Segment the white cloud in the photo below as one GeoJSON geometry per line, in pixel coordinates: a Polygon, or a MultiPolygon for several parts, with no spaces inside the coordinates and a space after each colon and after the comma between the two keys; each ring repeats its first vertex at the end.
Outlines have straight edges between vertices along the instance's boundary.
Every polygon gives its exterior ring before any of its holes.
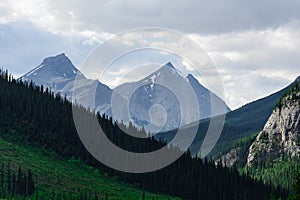
{"type": "Polygon", "coordinates": [[[249,31],[228,33],[217,35],[201,36],[198,34],[192,34],[189,36],[205,49],[217,65],[224,83],[225,93],[229,104],[232,108],[236,108],[246,103],[267,95],[280,89],[295,79],[300,73],[300,59],[299,55],[300,49],[300,26],[298,21],[291,21],[290,23],[276,28],[268,28],[264,30],[253,30],[249,31]]]}
{"type": "Polygon", "coordinates": [[[24,0],[20,1],[2,0],[0,6],[0,10],[6,10],[5,15],[0,17],[2,23],[10,21],[23,20],[28,20],[45,27],[51,32],[62,33],[68,33],[72,30],[77,33],[86,30],[114,33],[139,27],[157,26],[170,28],[184,32],[193,32],[210,34],[254,29],[265,29],[268,27],[276,27],[287,22],[292,19],[299,19],[300,15],[299,9],[300,1],[290,0],[281,1],[267,0],[263,1],[257,0],[248,0],[242,1],[238,0],[220,1],[215,0],[207,1],[203,0],[197,1],[189,0],[183,1],[179,0],[167,1],[153,0],[148,2],[135,0],[126,1],[124,0],[109,0],[95,1],[67,0],[63,1],[53,0],[24,0]]]}
{"type": "MultiPolygon", "coordinates": [[[[280,89],[299,75],[300,55],[300,14],[299,9],[300,1],[289,0],[283,1],[272,0],[260,1],[249,1],[231,0],[222,2],[214,0],[208,1],[177,0],[171,1],[162,1],[156,0],[144,2],[134,0],[130,1],[116,0],[89,1],[73,0],[60,1],[52,0],[25,0],[21,1],[1,0],[0,5],[0,15],[1,53],[1,64],[17,74],[25,73],[31,67],[40,63],[44,57],[65,51],[78,66],[93,47],[121,31],[139,27],[159,26],[171,28],[188,34],[194,40],[198,42],[214,61],[217,66],[225,87],[225,95],[231,108],[235,108],[253,100],[280,89]],[[11,22],[20,21],[29,21],[31,25],[27,24],[10,26],[11,22]]],[[[155,36],[165,38],[152,44],[153,48],[158,46],[168,49],[175,49],[178,45],[165,37],[165,32],[157,32],[155,36]]],[[[127,45],[132,46],[146,43],[137,35],[128,35],[121,41],[127,45]]],[[[197,52],[184,50],[191,57],[197,58],[197,52]]],[[[165,57],[159,61],[163,63],[169,54],[165,52],[160,53],[165,57]]],[[[187,71],[192,71],[192,66],[182,63],[187,66],[187,71]]],[[[108,49],[107,54],[113,54],[112,49],[108,49]]],[[[205,65],[205,59],[198,65],[205,65]]],[[[116,85],[117,81],[111,83],[116,85]]]]}

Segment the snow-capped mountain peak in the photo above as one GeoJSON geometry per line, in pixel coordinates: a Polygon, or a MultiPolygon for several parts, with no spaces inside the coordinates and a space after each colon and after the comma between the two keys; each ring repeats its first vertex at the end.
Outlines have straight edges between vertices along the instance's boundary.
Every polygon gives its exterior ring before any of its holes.
{"type": "MultiPolygon", "coordinates": [[[[220,105],[220,107],[224,106],[228,108],[224,102],[218,97],[212,93],[206,88],[200,84],[196,78],[191,74],[184,76],[179,70],[175,68],[171,62],[168,62],[156,71],[147,76],[143,79],[138,81],[124,84],[115,88],[114,91],[125,99],[118,101],[121,105],[129,105],[129,109],[128,109],[130,116],[120,114],[120,118],[131,120],[138,126],[143,126],[146,130],[151,132],[164,131],[176,128],[181,125],[190,123],[200,119],[211,117],[212,113],[211,109],[211,105],[220,105]],[[157,105],[160,105],[160,113],[156,110],[155,113],[159,113],[159,115],[163,118],[159,120],[165,123],[161,124],[155,123],[155,119],[152,115],[152,111],[155,110],[157,105]],[[199,111],[194,108],[190,108],[192,99],[194,96],[197,103],[198,102],[199,111]],[[183,108],[189,110],[188,114],[182,113],[181,110],[183,108]],[[211,94],[216,98],[212,104],[211,100],[211,94]]],[[[225,108],[223,112],[218,112],[213,114],[221,114],[227,111],[225,108]]]]}
{"type": "Polygon", "coordinates": [[[77,75],[77,73],[80,73],[77,68],[74,67],[74,66],[68,57],[63,53],[56,56],[45,58],[42,63],[32,70],[23,76],[22,79],[33,80],[38,84],[40,84],[44,82],[44,80],[70,79],[74,79],[77,75]]]}

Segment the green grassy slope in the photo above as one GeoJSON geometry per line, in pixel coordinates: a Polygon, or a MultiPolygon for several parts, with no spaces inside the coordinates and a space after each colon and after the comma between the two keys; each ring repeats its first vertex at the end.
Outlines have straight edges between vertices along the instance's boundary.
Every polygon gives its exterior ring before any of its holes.
{"type": "MultiPolygon", "coordinates": [[[[71,194],[78,198],[80,191],[86,191],[93,194],[97,193],[99,197],[108,197],[108,199],[142,199],[143,191],[136,187],[123,183],[100,172],[96,169],[86,165],[77,160],[67,160],[59,156],[55,153],[49,150],[44,150],[40,148],[20,145],[17,145],[0,138],[0,157],[1,163],[6,163],[10,162],[13,169],[16,171],[18,166],[20,166],[25,170],[32,170],[36,186],[41,193],[60,193],[71,194]]],[[[145,192],[146,199],[176,199],[167,196],[154,194],[147,192],[145,192]]]]}

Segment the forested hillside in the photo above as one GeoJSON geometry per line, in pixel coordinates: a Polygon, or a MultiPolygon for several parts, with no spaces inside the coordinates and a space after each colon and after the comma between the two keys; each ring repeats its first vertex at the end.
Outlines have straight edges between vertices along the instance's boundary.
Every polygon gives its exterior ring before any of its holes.
{"type": "MultiPolygon", "coordinates": [[[[264,98],[254,101],[226,114],[225,123],[221,134],[219,139],[217,143],[207,157],[212,157],[215,159],[223,152],[235,143],[236,143],[245,138],[251,136],[255,133],[261,131],[264,125],[267,121],[275,106],[281,97],[287,91],[291,88],[293,84],[292,84],[279,91],[264,98]]],[[[192,154],[195,155],[198,153],[203,141],[206,132],[210,122],[210,119],[206,119],[199,122],[193,123],[184,127],[187,131],[194,127],[199,125],[198,131],[193,143],[190,148],[192,154]]],[[[159,134],[157,137],[161,137],[168,141],[173,138],[176,131],[170,131],[168,132],[159,134]]]]}
{"type": "Polygon", "coordinates": [[[280,98],[263,130],[258,135],[256,139],[252,144],[249,150],[247,164],[250,169],[251,174],[256,178],[260,178],[266,182],[272,183],[277,186],[278,185],[282,186],[291,190],[294,181],[293,177],[300,166],[300,91],[300,79],[298,78],[292,85],[292,87],[280,98]],[[273,178],[278,177],[280,178],[273,178]]]}
{"type": "Polygon", "coordinates": [[[119,180],[108,175],[93,167],[87,166],[79,159],[71,158],[67,159],[60,156],[50,149],[44,149],[28,145],[8,142],[0,138],[0,159],[2,164],[1,171],[4,178],[0,179],[2,186],[0,189],[0,198],[23,197],[25,196],[31,199],[46,199],[59,200],[63,199],[67,200],[74,199],[86,200],[107,199],[124,199],[128,200],[135,199],[142,199],[143,195],[147,200],[180,199],[164,195],[154,194],[132,185],[124,183],[119,180]],[[34,188],[30,187],[29,180],[32,180],[34,188]],[[31,179],[29,174],[32,174],[33,179],[31,179]],[[22,173],[18,172],[20,167],[22,173]]]}
{"type": "Polygon", "coordinates": [[[276,187],[279,186],[291,191],[293,190],[293,186],[296,182],[295,175],[300,168],[299,139],[299,107],[300,103],[299,100],[300,78],[297,78],[279,99],[275,106],[274,106],[272,114],[262,131],[250,137],[245,138],[236,143],[234,143],[223,151],[220,155],[223,162],[232,164],[239,168],[241,173],[246,173],[257,180],[261,180],[265,183],[272,184],[276,187]]]}
{"type": "MultiPolygon", "coordinates": [[[[42,148],[46,150],[52,149],[66,159],[75,158],[90,166],[97,168],[102,173],[108,173],[111,177],[116,176],[118,180],[122,180],[128,183],[150,191],[181,197],[185,199],[268,199],[273,188],[263,184],[259,181],[255,181],[246,175],[240,176],[237,170],[233,168],[229,169],[220,165],[215,166],[214,162],[197,158],[191,158],[190,153],[186,153],[179,159],[171,165],[158,171],[144,174],[136,174],[122,173],[109,168],[103,165],[96,160],[86,151],[77,134],[72,117],[72,105],[64,98],[59,95],[54,95],[49,89],[35,86],[31,83],[25,83],[16,80],[9,76],[7,72],[2,71],[0,78],[0,106],[1,112],[0,117],[1,137],[12,142],[16,142],[42,148]]],[[[117,124],[112,119],[108,119],[104,116],[97,115],[100,124],[102,128],[107,135],[114,143],[123,148],[135,152],[148,152],[166,145],[162,142],[157,141],[152,138],[142,140],[124,134],[117,124]]],[[[83,107],[77,106],[73,109],[79,109],[87,115],[93,116],[94,113],[86,111],[83,107]]],[[[285,196],[284,192],[278,188],[275,192],[277,196],[285,196]]],[[[129,130],[137,132],[136,134],[145,134],[130,126],[129,130]]]]}
{"type": "Polygon", "coordinates": [[[14,169],[10,162],[6,163],[3,163],[3,159],[1,159],[2,161],[1,166],[0,187],[0,198],[6,199],[7,198],[17,198],[28,197],[32,196],[35,190],[35,186],[31,171],[29,169],[27,173],[22,170],[21,166],[18,166],[17,170],[16,168],[14,169]]]}

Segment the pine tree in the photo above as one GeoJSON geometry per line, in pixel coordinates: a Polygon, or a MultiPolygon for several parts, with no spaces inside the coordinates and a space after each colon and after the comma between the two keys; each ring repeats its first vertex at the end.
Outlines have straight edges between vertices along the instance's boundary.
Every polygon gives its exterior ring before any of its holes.
{"type": "Polygon", "coordinates": [[[11,187],[12,186],[11,182],[12,184],[11,179],[11,166],[9,161],[8,165],[7,178],[7,189],[10,193],[11,191],[11,187]]]}
{"type": "Polygon", "coordinates": [[[16,194],[16,190],[17,184],[16,177],[15,173],[13,173],[12,180],[12,196],[13,198],[16,194]]]}
{"type": "Polygon", "coordinates": [[[27,179],[27,194],[25,195],[30,196],[33,194],[35,187],[34,181],[33,180],[31,171],[29,169],[27,179]]]}
{"type": "Polygon", "coordinates": [[[296,172],[295,175],[295,181],[293,189],[293,192],[290,198],[292,200],[299,200],[300,198],[300,170],[296,172]]]}
{"type": "Polygon", "coordinates": [[[1,197],[4,198],[5,198],[5,194],[4,196],[5,192],[4,181],[4,164],[2,164],[1,169],[1,178],[0,182],[1,186],[1,197]]]}
{"type": "Polygon", "coordinates": [[[145,200],[145,191],[143,190],[142,196],[142,200],[145,200]]]}

